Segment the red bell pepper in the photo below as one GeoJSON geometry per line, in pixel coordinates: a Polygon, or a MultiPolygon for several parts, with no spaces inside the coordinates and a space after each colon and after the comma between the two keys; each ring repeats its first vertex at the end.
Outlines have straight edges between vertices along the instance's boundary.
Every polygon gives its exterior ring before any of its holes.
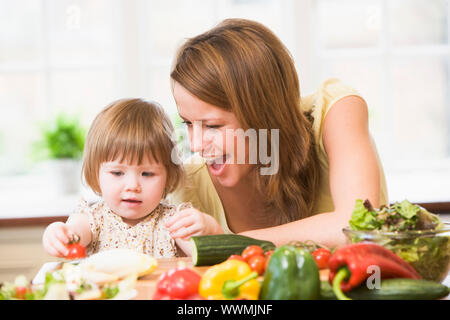
{"type": "Polygon", "coordinates": [[[170,270],[162,274],[158,280],[157,289],[153,297],[153,300],[199,300],[203,299],[198,293],[198,288],[201,276],[191,269],[184,267],[179,267],[170,270]]]}
{"type": "Polygon", "coordinates": [[[340,298],[344,299],[348,298],[343,293],[361,285],[371,274],[367,272],[370,266],[377,266],[380,270],[380,275],[381,279],[390,278],[405,278],[420,279],[421,277],[412,266],[391,251],[380,245],[372,243],[365,243],[363,242],[342,247],[336,250],[329,260],[329,280],[332,285],[336,295],[340,298]]]}

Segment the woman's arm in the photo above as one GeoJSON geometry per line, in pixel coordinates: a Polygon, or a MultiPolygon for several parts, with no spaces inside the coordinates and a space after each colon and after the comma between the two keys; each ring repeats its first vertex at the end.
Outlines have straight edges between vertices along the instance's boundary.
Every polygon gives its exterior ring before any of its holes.
{"type": "Polygon", "coordinates": [[[380,192],[380,172],[377,161],[375,149],[371,142],[368,126],[368,113],[367,106],[364,100],[357,96],[347,96],[337,101],[330,109],[324,120],[322,136],[324,147],[329,160],[329,169],[330,189],[335,208],[333,212],[322,213],[311,217],[274,227],[243,232],[241,234],[256,238],[269,240],[279,245],[295,240],[301,241],[312,240],[327,246],[337,246],[345,243],[345,237],[342,232],[342,228],[348,225],[356,198],[369,199],[376,208],[379,204],[380,192]]]}

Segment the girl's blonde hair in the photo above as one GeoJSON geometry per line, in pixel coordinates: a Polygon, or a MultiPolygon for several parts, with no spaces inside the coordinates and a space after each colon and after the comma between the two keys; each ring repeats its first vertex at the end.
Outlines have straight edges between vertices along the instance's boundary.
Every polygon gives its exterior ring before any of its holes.
{"type": "Polygon", "coordinates": [[[176,142],[172,140],[173,128],[170,120],[160,105],[154,102],[149,102],[138,99],[123,99],[111,103],[96,116],[88,132],[85,146],[82,172],[85,182],[96,193],[101,195],[98,177],[101,163],[118,160],[121,162],[125,161],[131,164],[140,165],[146,156],[149,161],[155,161],[164,165],[167,172],[167,177],[164,197],[169,193],[175,190],[184,178],[184,172],[176,150],[176,142]]]}
{"type": "MultiPolygon", "coordinates": [[[[280,214],[270,219],[277,219],[279,224],[297,220],[311,215],[318,192],[319,184],[319,163],[312,130],[311,118],[300,110],[300,92],[298,78],[292,57],[287,49],[282,43],[268,28],[257,22],[241,19],[227,19],[209,31],[187,40],[179,49],[172,68],[171,79],[178,83],[199,99],[216,106],[233,112],[244,129],[279,129],[279,171],[273,175],[264,176],[254,173],[258,188],[267,196],[266,208],[278,210],[280,214]]],[[[269,146],[271,142],[269,134],[269,146]]]]}

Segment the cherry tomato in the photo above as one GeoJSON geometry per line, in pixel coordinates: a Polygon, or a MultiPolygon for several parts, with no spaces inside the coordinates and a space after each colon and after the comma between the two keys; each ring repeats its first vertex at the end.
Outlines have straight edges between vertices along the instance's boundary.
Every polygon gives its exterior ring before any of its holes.
{"type": "Polygon", "coordinates": [[[227,260],[233,260],[231,259],[239,260],[245,262],[246,262],[242,256],[240,255],[233,254],[235,255],[231,255],[227,260]]]}
{"type": "Polygon", "coordinates": [[[331,255],[331,252],[327,249],[323,248],[319,248],[312,252],[312,256],[313,256],[319,268],[320,269],[324,269],[328,268],[328,262],[331,255]]]}
{"type": "Polygon", "coordinates": [[[86,256],[86,248],[81,245],[77,243],[73,244],[69,244],[67,247],[69,251],[68,255],[65,257],[68,259],[78,259],[85,258],[86,256]]]}
{"type": "Polygon", "coordinates": [[[83,246],[79,243],[80,239],[79,236],[74,236],[70,241],[68,245],[66,246],[69,251],[69,252],[66,257],[68,259],[78,259],[85,258],[86,256],[86,250],[84,246],[83,246]]]}
{"type": "Polygon", "coordinates": [[[253,271],[255,271],[260,275],[264,274],[265,271],[266,259],[264,256],[257,255],[249,258],[248,263],[250,267],[253,271]]]}
{"type": "Polygon", "coordinates": [[[16,295],[15,295],[17,299],[25,299],[26,297],[27,291],[28,293],[28,288],[23,286],[17,286],[16,288],[15,286],[16,295]]]}
{"type": "Polygon", "coordinates": [[[274,251],[275,250],[269,250],[264,253],[264,254],[266,258],[270,258],[274,251]]]}
{"type": "Polygon", "coordinates": [[[245,261],[249,262],[249,259],[254,256],[263,256],[264,258],[264,253],[263,249],[259,246],[255,245],[250,245],[244,249],[241,255],[244,259],[245,261]]]}
{"type": "Polygon", "coordinates": [[[272,254],[273,254],[274,250],[269,250],[265,252],[266,261],[265,265],[265,269],[267,270],[270,259],[272,254]]]}

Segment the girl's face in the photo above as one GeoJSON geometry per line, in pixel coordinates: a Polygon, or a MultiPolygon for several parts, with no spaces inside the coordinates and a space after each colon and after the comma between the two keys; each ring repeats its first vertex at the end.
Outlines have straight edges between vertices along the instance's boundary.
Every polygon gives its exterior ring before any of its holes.
{"type": "Polygon", "coordinates": [[[99,174],[99,183],[103,198],[111,210],[116,214],[122,217],[124,222],[134,224],[152,212],[159,204],[163,195],[166,182],[167,173],[164,166],[153,161],[146,159],[139,165],[131,165],[125,162],[120,163],[119,161],[103,162],[100,167],[99,174]]]}
{"type": "Polygon", "coordinates": [[[213,105],[207,103],[190,94],[184,87],[175,82],[173,92],[179,114],[186,124],[188,129],[190,144],[190,148],[192,152],[198,152],[207,162],[207,168],[212,178],[221,185],[225,187],[232,187],[237,185],[243,178],[247,177],[249,173],[254,165],[249,163],[248,158],[248,146],[247,139],[237,139],[236,130],[243,128],[233,113],[213,105]]]}

